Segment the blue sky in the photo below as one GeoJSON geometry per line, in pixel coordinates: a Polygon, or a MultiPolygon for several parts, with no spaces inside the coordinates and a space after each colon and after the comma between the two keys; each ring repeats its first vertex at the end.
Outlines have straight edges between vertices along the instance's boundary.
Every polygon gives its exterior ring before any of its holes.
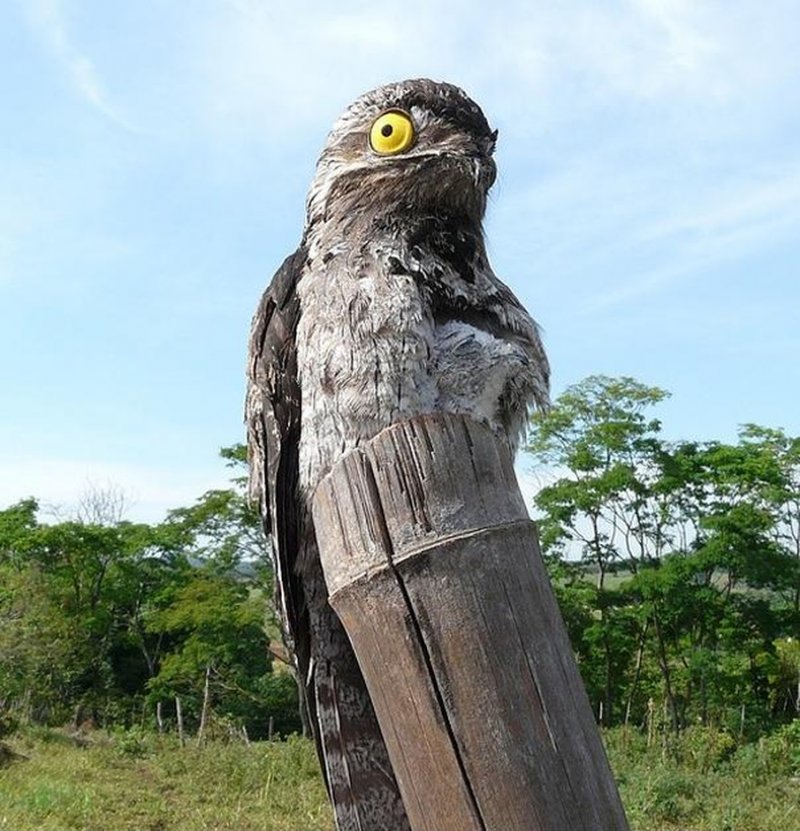
{"type": "Polygon", "coordinates": [[[131,517],[152,520],[227,479],[216,449],[241,439],[244,354],[250,316],[275,267],[299,242],[306,186],[331,121],[356,95],[382,82],[424,75],[457,83],[479,101],[499,133],[499,171],[486,226],[493,265],[542,325],[554,370],[554,392],[592,373],[629,374],[674,393],[660,411],[669,437],[734,439],[738,424],[751,421],[800,433],[800,345],[798,272],[800,243],[800,11],[795,0],[705,2],[701,0],[606,0],[362,3],[273,3],[256,0],[156,0],[114,3],[84,0],[8,0],[0,5],[0,164],[0,506],[30,494],[68,511],[87,487],[114,484],[127,492],[131,517]]]}

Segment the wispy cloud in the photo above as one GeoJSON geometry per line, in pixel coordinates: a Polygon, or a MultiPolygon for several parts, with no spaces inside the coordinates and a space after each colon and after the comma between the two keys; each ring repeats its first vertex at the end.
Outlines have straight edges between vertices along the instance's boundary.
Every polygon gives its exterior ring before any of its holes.
{"type": "Polygon", "coordinates": [[[423,74],[434,69],[430,57],[447,49],[448,27],[437,29],[438,11],[414,15],[415,0],[399,9],[387,8],[366,9],[357,2],[325,7],[317,3],[266,4],[253,0],[228,0],[224,11],[206,22],[196,43],[197,67],[208,109],[208,127],[220,130],[254,131],[275,144],[289,138],[298,126],[321,121],[327,125],[353,95],[372,86],[408,74],[423,74]]]}
{"type": "MultiPolygon", "coordinates": [[[[299,0],[289,6],[250,0],[228,0],[223,12],[208,22],[207,34],[198,45],[208,61],[211,100],[221,107],[226,98],[228,107],[291,109],[295,117],[309,114],[302,105],[326,100],[325,92],[348,96],[374,81],[427,72],[484,88],[490,86],[516,97],[520,114],[549,105],[551,97],[578,90],[583,101],[559,101],[563,108],[585,104],[587,96],[599,102],[616,95],[645,99],[677,97],[724,102],[773,82],[794,60],[780,12],[767,15],[750,3],[703,0],[624,0],[600,4],[571,0],[557,5],[508,0],[490,16],[482,3],[463,2],[454,14],[451,3],[408,0],[399,8],[344,1],[332,7],[299,0]],[[518,100],[522,88],[538,95],[537,99],[518,100]]],[[[789,8],[785,0],[775,0],[778,6],[789,8]]]]}
{"type": "Polygon", "coordinates": [[[76,92],[91,106],[117,125],[127,130],[134,131],[135,129],[111,101],[94,64],[72,41],[65,22],[61,0],[23,0],[30,25],[46,46],[55,60],[59,63],[76,92]]]}
{"type": "Polygon", "coordinates": [[[724,184],[713,192],[705,195],[699,205],[688,206],[678,214],[666,218],[641,230],[644,238],[661,238],[685,234],[701,237],[737,235],[748,229],[762,229],[800,221],[800,163],[794,163],[783,167],[756,167],[745,172],[742,181],[724,184]]]}
{"type": "Polygon", "coordinates": [[[745,180],[719,184],[696,197],[690,205],[671,204],[660,216],[656,210],[651,212],[652,221],[641,222],[630,229],[628,245],[658,252],[660,264],[590,298],[582,312],[592,314],[646,296],[699,273],[708,271],[718,264],[737,260],[757,250],[766,250],[778,240],[800,237],[800,167],[794,166],[785,169],[749,172],[745,180]]]}
{"type": "Polygon", "coordinates": [[[779,79],[790,65],[799,65],[785,21],[791,18],[791,0],[776,0],[769,14],[751,3],[726,0],[621,0],[599,4],[576,0],[557,4],[510,3],[512,26],[503,25],[508,17],[499,14],[486,26],[492,37],[506,41],[507,48],[481,51],[477,56],[478,61],[493,62],[505,73],[512,69],[516,80],[529,79],[541,87],[542,65],[551,90],[563,90],[565,82],[572,83],[601,101],[618,95],[647,100],[680,97],[682,104],[691,99],[724,102],[739,98],[743,92],[763,87],[779,79]],[[530,55],[532,50],[539,54],[538,62],[516,61],[516,54],[530,55]]]}
{"type": "Polygon", "coordinates": [[[571,28],[567,49],[575,66],[593,73],[605,93],[615,92],[642,98],[652,98],[676,93],[702,95],[720,95],[712,70],[723,54],[723,47],[712,30],[704,31],[696,13],[697,5],[679,0],[635,0],[631,2],[602,7],[586,5],[577,10],[577,26],[571,28]]]}

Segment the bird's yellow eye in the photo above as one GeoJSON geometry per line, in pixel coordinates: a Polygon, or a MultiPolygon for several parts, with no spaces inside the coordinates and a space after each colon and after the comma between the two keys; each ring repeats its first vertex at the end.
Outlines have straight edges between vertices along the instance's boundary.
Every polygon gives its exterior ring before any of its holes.
{"type": "Polygon", "coordinates": [[[410,147],[414,139],[414,125],[409,115],[400,111],[392,110],[384,113],[377,118],[370,129],[370,145],[375,152],[382,155],[391,155],[401,153],[410,147]]]}

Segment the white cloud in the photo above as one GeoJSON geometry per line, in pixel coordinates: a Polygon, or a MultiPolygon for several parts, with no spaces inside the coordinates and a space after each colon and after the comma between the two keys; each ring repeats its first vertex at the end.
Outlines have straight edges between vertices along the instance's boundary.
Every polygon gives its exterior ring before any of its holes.
{"type": "Polygon", "coordinates": [[[697,20],[697,4],[659,0],[637,0],[608,9],[587,6],[581,9],[570,52],[573,59],[598,75],[610,90],[646,98],[679,92],[685,93],[720,95],[713,70],[724,50],[712,31],[703,31],[697,20]]]}
{"type": "MultiPolygon", "coordinates": [[[[256,0],[230,0],[213,14],[194,23],[189,37],[198,106],[208,133],[264,143],[275,158],[301,134],[320,147],[331,121],[356,94],[387,80],[424,75],[459,83],[478,99],[501,130],[501,146],[552,156],[569,141],[582,139],[586,151],[603,120],[627,118],[650,131],[627,149],[633,156],[657,149],[690,154],[759,130],[777,120],[798,97],[799,58],[786,25],[791,3],[778,0],[767,9],[735,0],[621,0],[601,4],[577,0],[557,4],[512,0],[499,3],[489,15],[483,2],[428,2],[408,0],[398,7],[345,0],[329,7],[303,0],[289,4],[269,4],[256,0]]],[[[563,155],[561,168],[568,171],[574,159],[563,155]]],[[[608,172],[610,178],[625,172],[618,167],[608,172]]]]}
{"type": "Polygon", "coordinates": [[[670,252],[657,256],[662,264],[621,283],[589,299],[582,312],[591,314],[647,295],[706,270],[719,263],[734,261],[756,250],[767,250],[776,240],[800,237],[800,168],[792,166],[785,169],[747,172],[742,181],[724,182],[695,195],[689,205],[674,203],[663,207],[660,214],[655,205],[649,213],[651,221],[637,221],[632,215],[628,238],[631,248],[640,245],[670,252]]]}
{"type": "Polygon", "coordinates": [[[208,125],[212,130],[251,131],[278,145],[295,127],[320,120],[327,125],[354,96],[374,85],[406,73],[411,65],[432,66],[426,55],[435,54],[437,14],[423,13],[417,17],[407,3],[401,8],[373,8],[351,3],[325,7],[315,3],[269,4],[245,0],[228,3],[224,12],[205,21],[195,45],[197,70],[201,74],[208,115],[208,125]]]}
{"type": "Polygon", "coordinates": [[[646,238],[660,238],[682,234],[690,234],[706,237],[725,235],[738,235],[749,228],[771,226],[778,220],[782,223],[800,221],[800,165],[794,164],[779,168],[763,167],[744,171],[740,181],[725,182],[711,193],[704,194],[700,205],[690,206],[676,215],[670,216],[642,230],[642,236],[646,238]]]}
{"type": "MultiPolygon", "coordinates": [[[[602,101],[614,95],[645,99],[674,98],[685,104],[689,99],[724,102],[781,79],[789,64],[799,65],[785,24],[792,4],[780,0],[767,9],[748,2],[700,0],[625,0],[601,4],[575,0],[562,4],[537,7],[531,4],[515,17],[511,45],[518,48],[532,43],[545,52],[551,83],[557,88],[570,78],[602,101]]],[[[532,75],[537,81],[541,74],[537,67],[532,75]]],[[[524,75],[524,65],[517,63],[518,70],[524,75]]],[[[503,53],[514,55],[514,48],[503,53]]]]}
{"type": "Polygon", "coordinates": [[[31,26],[63,69],[72,85],[82,98],[111,121],[127,130],[135,129],[111,102],[92,60],[74,45],[69,35],[65,22],[61,0],[24,0],[27,16],[31,26]]]}

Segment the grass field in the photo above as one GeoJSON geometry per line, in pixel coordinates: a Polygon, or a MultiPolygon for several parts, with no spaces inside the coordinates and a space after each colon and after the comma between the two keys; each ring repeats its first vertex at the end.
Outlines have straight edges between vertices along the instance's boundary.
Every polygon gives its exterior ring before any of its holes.
{"type": "Polygon", "coordinates": [[[331,831],[332,824],[313,749],[308,741],[294,738],[286,742],[259,743],[250,745],[217,743],[179,747],[176,742],[125,736],[115,741],[101,740],[84,749],[51,737],[46,742],[39,736],[15,737],[5,742],[15,751],[26,756],[0,770],[0,830],[5,831],[206,831],[324,831],[331,831]]]}
{"type": "MultiPolygon", "coordinates": [[[[131,733],[109,736],[95,732],[84,748],[57,731],[29,730],[6,739],[4,744],[18,755],[0,767],[0,830],[5,831],[244,831],[331,831],[333,826],[311,743],[295,737],[285,742],[238,744],[217,742],[180,748],[174,740],[131,733]]],[[[771,737],[739,748],[724,732],[699,729],[687,731],[678,743],[647,745],[641,734],[619,730],[606,733],[606,742],[634,831],[793,831],[800,828],[800,726],[799,722],[771,737]]]]}

